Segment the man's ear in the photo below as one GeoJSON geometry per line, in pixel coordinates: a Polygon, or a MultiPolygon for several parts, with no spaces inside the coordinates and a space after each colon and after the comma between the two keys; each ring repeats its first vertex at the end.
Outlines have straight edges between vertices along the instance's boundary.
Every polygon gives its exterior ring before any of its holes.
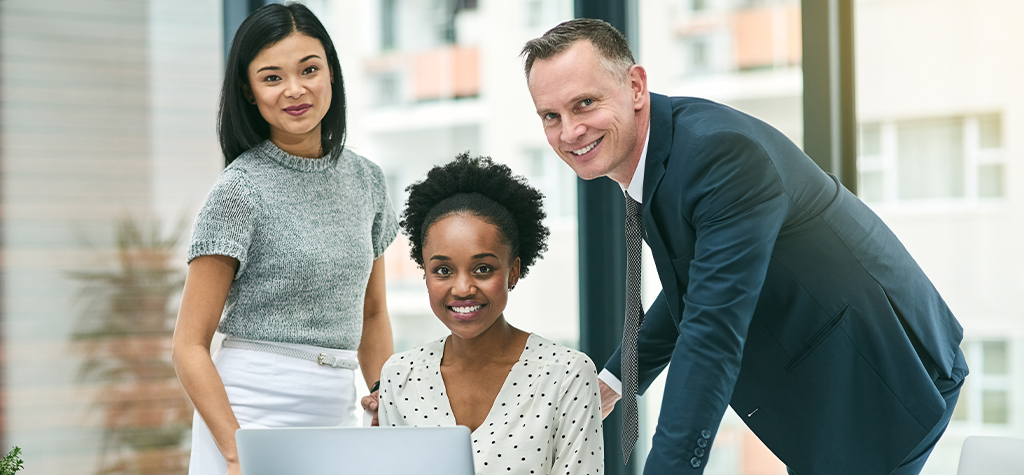
{"type": "Polygon", "coordinates": [[[649,94],[647,87],[647,79],[646,70],[638,64],[634,64],[629,70],[627,74],[627,78],[632,95],[634,106],[634,110],[639,111],[643,109],[647,104],[649,94]]]}

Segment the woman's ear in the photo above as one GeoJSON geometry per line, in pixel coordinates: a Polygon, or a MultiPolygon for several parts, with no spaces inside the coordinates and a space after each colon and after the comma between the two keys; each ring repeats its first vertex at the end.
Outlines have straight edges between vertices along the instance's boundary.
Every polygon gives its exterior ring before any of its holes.
{"type": "Polygon", "coordinates": [[[519,257],[516,257],[513,261],[510,269],[507,288],[510,290],[514,289],[520,277],[521,261],[519,257]]]}
{"type": "Polygon", "coordinates": [[[243,95],[249,103],[255,105],[256,101],[250,85],[248,84],[243,84],[241,87],[243,95]]]}

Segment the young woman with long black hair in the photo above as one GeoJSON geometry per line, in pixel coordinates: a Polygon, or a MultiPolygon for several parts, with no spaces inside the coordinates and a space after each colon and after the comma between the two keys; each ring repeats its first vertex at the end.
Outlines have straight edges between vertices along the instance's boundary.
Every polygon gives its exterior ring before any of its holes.
{"type": "Polygon", "coordinates": [[[337,53],[322,23],[302,4],[272,4],[258,9],[239,26],[229,54],[221,99],[219,126],[220,143],[228,165],[211,191],[196,220],[188,253],[189,269],[173,340],[173,361],[181,383],[195,407],[190,475],[240,474],[234,436],[239,427],[355,426],[354,368],[360,367],[367,382],[377,382],[383,362],[394,352],[386,304],[383,253],[397,233],[397,221],[387,195],[381,168],[344,148],[346,128],[345,93],[337,53]],[[222,350],[210,358],[211,339],[217,329],[226,335],[222,350]]]}

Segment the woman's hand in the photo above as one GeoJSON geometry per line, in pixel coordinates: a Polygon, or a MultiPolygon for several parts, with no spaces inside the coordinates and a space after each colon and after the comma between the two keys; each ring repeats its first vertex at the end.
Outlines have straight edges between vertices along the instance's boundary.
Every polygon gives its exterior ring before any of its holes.
{"type": "Polygon", "coordinates": [[[361,400],[361,404],[364,410],[372,414],[371,426],[379,426],[378,410],[379,406],[379,391],[375,391],[368,396],[364,396],[361,400]]]}
{"type": "Polygon", "coordinates": [[[602,380],[599,380],[599,390],[601,402],[602,419],[607,417],[613,410],[616,402],[622,397],[602,380]]]}

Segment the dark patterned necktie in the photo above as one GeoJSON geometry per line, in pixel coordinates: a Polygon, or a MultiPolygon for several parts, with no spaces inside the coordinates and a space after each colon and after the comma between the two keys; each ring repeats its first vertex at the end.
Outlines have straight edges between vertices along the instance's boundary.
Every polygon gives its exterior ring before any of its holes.
{"type": "Polygon", "coordinates": [[[621,348],[622,404],[622,448],[624,457],[627,462],[638,438],[638,413],[636,396],[638,384],[638,352],[637,348],[638,332],[644,318],[641,296],[642,226],[641,204],[626,194],[626,213],[625,230],[627,263],[626,270],[626,288],[625,317],[621,348]]]}

